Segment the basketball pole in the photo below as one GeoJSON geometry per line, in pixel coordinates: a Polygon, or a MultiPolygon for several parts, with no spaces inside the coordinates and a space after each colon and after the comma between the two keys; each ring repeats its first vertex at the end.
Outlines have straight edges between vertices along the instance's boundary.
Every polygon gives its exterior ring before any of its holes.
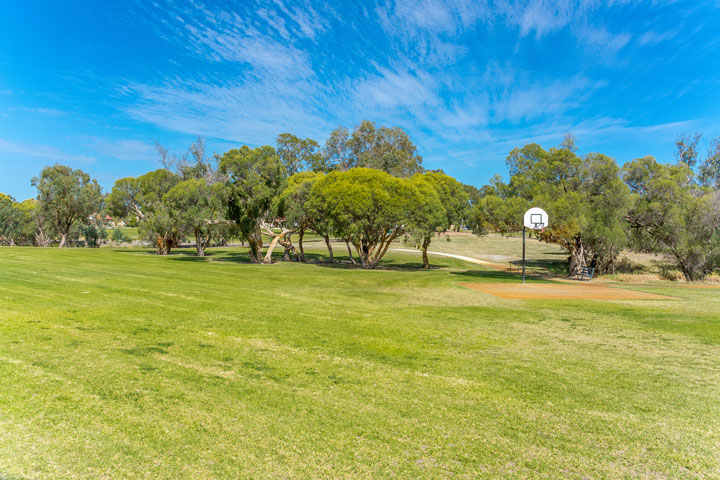
{"type": "Polygon", "coordinates": [[[523,251],[522,272],[522,282],[524,285],[525,281],[525,232],[526,228],[527,227],[523,226],[523,251]]]}

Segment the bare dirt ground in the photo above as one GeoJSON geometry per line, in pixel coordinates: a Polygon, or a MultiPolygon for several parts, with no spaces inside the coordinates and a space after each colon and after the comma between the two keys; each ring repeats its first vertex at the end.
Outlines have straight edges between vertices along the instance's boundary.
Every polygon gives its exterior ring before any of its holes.
{"type": "Polygon", "coordinates": [[[645,292],[611,287],[606,285],[598,284],[570,284],[566,283],[558,284],[551,283],[543,284],[499,283],[462,283],[461,285],[471,289],[506,299],[561,299],[616,300],[653,299],[672,299],[672,297],[645,292]]]}

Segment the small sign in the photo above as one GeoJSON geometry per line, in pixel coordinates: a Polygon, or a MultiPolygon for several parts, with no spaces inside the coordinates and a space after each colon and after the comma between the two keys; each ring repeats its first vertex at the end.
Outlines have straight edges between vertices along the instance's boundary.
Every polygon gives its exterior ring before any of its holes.
{"type": "Polygon", "coordinates": [[[537,207],[533,207],[528,210],[524,215],[524,226],[529,229],[538,230],[548,227],[548,214],[542,209],[537,207]]]}

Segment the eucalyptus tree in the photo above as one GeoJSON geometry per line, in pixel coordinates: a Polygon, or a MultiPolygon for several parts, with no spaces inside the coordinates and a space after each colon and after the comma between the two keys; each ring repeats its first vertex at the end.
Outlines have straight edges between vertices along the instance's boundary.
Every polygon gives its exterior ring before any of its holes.
{"type": "MultiPolygon", "coordinates": [[[[569,252],[569,274],[573,275],[592,262],[600,273],[611,269],[615,258],[625,242],[622,219],[629,206],[629,194],[619,174],[619,168],[611,158],[598,154],[591,154],[581,159],[575,152],[574,141],[566,139],[562,146],[547,151],[536,144],[530,144],[511,152],[507,160],[508,169],[511,175],[508,194],[523,199],[528,206],[539,206],[547,210],[551,219],[550,226],[537,235],[541,240],[560,245],[569,252]]],[[[521,206],[521,201],[516,201],[517,205],[506,207],[511,211],[521,206]]],[[[517,211],[513,215],[520,219],[517,211]]]]}
{"type": "Polygon", "coordinates": [[[311,211],[322,212],[328,219],[330,230],[347,239],[354,247],[364,268],[373,269],[386,253],[392,241],[404,234],[409,227],[414,214],[421,202],[421,197],[416,188],[409,179],[397,178],[379,170],[367,168],[354,168],[344,172],[333,171],[317,182],[311,191],[308,207],[311,211]]]}
{"type": "Polygon", "coordinates": [[[430,267],[427,250],[436,233],[448,229],[451,223],[449,219],[451,215],[443,204],[436,188],[427,175],[418,174],[412,177],[411,181],[417,192],[418,202],[413,210],[406,228],[410,237],[422,251],[423,268],[427,269],[430,267]]]}
{"type": "Polygon", "coordinates": [[[323,152],[326,164],[340,170],[346,170],[357,167],[361,167],[378,169],[398,177],[410,177],[416,173],[422,172],[422,159],[417,152],[417,148],[404,130],[398,127],[376,127],[375,123],[365,120],[355,127],[351,134],[342,126],[330,133],[323,152]]]}
{"type": "Polygon", "coordinates": [[[639,250],[663,254],[673,259],[687,281],[700,280],[710,273],[720,269],[720,193],[695,184],[693,171],[686,162],[681,162],[676,165],[661,164],[649,156],[626,163],[623,167],[623,175],[633,194],[633,205],[627,215],[633,238],[639,250]]]}
{"type": "Polygon", "coordinates": [[[324,237],[329,250],[330,261],[332,262],[333,252],[325,219],[314,215],[308,208],[308,202],[311,190],[317,181],[324,177],[323,173],[309,172],[301,172],[288,177],[287,186],[277,198],[277,215],[285,219],[286,225],[298,234],[299,261],[305,261],[303,242],[304,235],[309,229],[324,237]]]}
{"type": "Polygon", "coordinates": [[[182,234],[186,232],[194,235],[197,255],[201,257],[205,255],[205,249],[209,246],[221,213],[222,207],[223,185],[218,183],[209,186],[205,178],[192,178],[181,182],[172,187],[163,197],[162,202],[174,224],[182,234]]]}
{"type": "Polygon", "coordinates": [[[0,193],[0,245],[5,245],[14,246],[18,238],[21,234],[22,228],[22,213],[17,207],[14,199],[6,194],[0,193]]]}
{"type": "Polygon", "coordinates": [[[459,227],[462,222],[467,223],[470,206],[469,196],[463,184],[451,177],[439,171],[413,175],[412,180],[420,195],[421,199],[414,213],[410,236],[423,251],[423,268],[429,268],[427,250],[435,234],[446,231],[452,227],[459,227]]]}
{"type": "Polygon", "coordinates": [[[322,162],[322,157],[319,152],[319,144],[314,140],[309,138],[303,139],[289,133],[283,133],[278,136],[276,141],[277,147],[277,154],[281,159],[287,171],[287,175],[293,175],[300,172],[307,171],[323,171],[325,168],[322,162]]]}
{"type": "Polygon", "coordinates": [[[88,218],[102,209],[103,199],[100,185],[86,173],[81,170],[74,170],[70,167],[58,164],[43,168],[39,177],[33,178],[32,183],[38,190],[38,201],[44,215],[53,226],[60,238],[59,247],[66,247],[71,230],[81,224],[87,223],[88,218]]]}
{"type": "Polygon", "coordinates": [[[250,258],[252,263],[263,263],[268,261],[263,258],[262,226],[273,220],[272,212],[273,200],[284,188],[286,176],[286,169],[273,147],[267,145],[252,149],[246,146],[226,152],[220,159],[219,170],[226,177],[227,193],[227,218],[235,222],[241,233],[248,242],[250,249],[250,258]]]}
{"type": "Polygon", "coordinates": [[[486,229],[499,233],[503,236],[523,230],[523,217],[524,213],[530,206],[529,201],[525,198],[517,196],[504,197],[492,192],[481,198],[473,205],[470,216],[473,230],[479,234],[485,233],[486,229]]]}
{"type": "Polygon", "coordinates": [[[52,227],[47,220],[45,213],[36,199],[28,199],[15,205],[20,212],[22,216],[21,224],[22,226],[20,236],[22,245],[35,245],[41,247],[48,247],[54,234],[52,227]]]}
{"type": "Polygon", "coordinates": [[[181,234],[180,229],[163,202],[163,197],[183,179],[166,168],[162,168],[137,177],[126,177],[117,180],[107,199],[108,209],[111,215],[123,218],[136,217],[138,222],[140,235],[155,244],[157,253],[162,255],[169,254],[172,248],[179,245],[181,234]]]}
{"type": "Polygon", "coordinates": [[[720,135],[710,140],[706,157],[703,160],[699,168],[699,180],[702,185],[713,188],[716,190],[720,190],[720,135]]]}

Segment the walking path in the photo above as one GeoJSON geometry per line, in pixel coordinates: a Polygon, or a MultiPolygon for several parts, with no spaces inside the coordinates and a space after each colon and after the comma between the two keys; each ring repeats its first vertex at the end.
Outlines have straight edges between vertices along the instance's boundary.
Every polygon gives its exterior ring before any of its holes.
{"type": "MultiPolygon", "coordinates": [[[[471,257],[460,255],[446,253],[429,251],[426,253],[430,254],[448,257],[457,259],[465,261],[476,264],[489,266],[496,269],[503,270],[507,270],[510,268],[505,265],[493,262],[489,262],[471,257]]],[[[411,249],[402,249],[394,248],[393,251],[415,253],[423,253],[419,250],[411,249]]]]}

